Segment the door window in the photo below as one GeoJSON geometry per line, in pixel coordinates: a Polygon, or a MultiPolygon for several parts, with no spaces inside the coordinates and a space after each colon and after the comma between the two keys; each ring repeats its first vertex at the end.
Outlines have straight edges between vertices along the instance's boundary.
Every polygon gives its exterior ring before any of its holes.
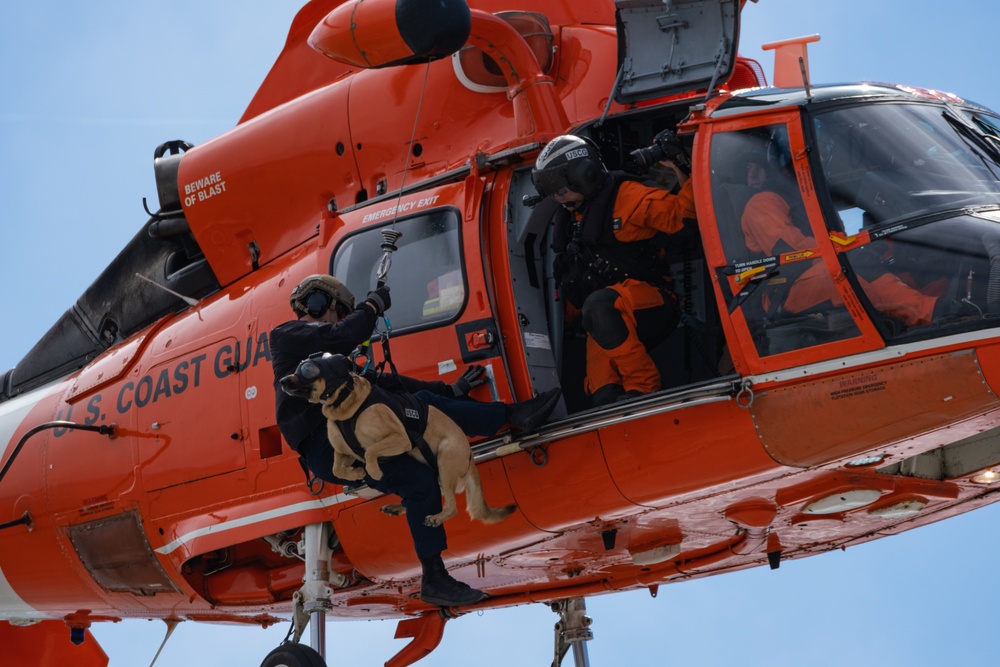
{"type": "MultiPolygon", "coordinates": [[[[391,289],[392,306],[388,314],[394,331],[406,330],[454,321],[465,305],[467,291],[462,261],[459,216],[454,209],[445,208],[395,222],[395,229],[403,234],[396,243],[397,250],[392,253],[388,283],[391,289]]],[[[335,254],[332,274],[347,285],[359,303],[376,285],[377,270],[383,255],[381,226],[368,228],[345,239],[335,254]]]]}
{"type": "Polygon", "coordinates": [[[713,134],[711,151],[713,202],[726,264],[721,270],[720,283],[726,285],[730,312],[741,311],[757,353],[761,357],[779,354],[858,336],[860,332],[844,303],[822,258],[822,252],[812,228],[794,168],[788,126],[780,123],[747,129],[713,134]]]}

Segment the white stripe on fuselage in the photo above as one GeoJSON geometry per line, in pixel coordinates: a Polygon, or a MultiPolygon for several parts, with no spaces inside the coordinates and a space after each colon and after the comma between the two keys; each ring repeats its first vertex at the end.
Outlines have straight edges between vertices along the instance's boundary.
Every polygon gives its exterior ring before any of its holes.
{"type": "MultiPolygon", "coordinates": [[[[4,464],[17,444],[10,439],[31,410],[49,392],[43,388],[0,404],[0,445],[4,454],[2,460],[4,464]]],[[[3,571],[3,564],[0,560],[0,619],[40,619],[48,617],[29,606],[13,589],[3,571]]],[[[4,522],[14,517],[8,515],[3,518],[4,522]]],[[[21,526],[13,529],[23,529],[25,527],[21,526]]]]}
{"type": "Polygon", "coordinates": [[[205,535],[227,531],[293,514],[310,510],[321,509],[356,499],[358,497],[344,494],[336,495],[277,508],[239,518],[212,524],[186,533],[167,544],[154,550],[159,554],[168,555],[181,546],[205,535]]]}
{"type": "Polygon", "coordinates": [[[12,446],[17,444],[11,442],[11,438],[28,413],[48,392],[44,388],[7,401],[0,404],[0,441],[4,453],[3,460],[5,463],[12,450],[12,446]]]}

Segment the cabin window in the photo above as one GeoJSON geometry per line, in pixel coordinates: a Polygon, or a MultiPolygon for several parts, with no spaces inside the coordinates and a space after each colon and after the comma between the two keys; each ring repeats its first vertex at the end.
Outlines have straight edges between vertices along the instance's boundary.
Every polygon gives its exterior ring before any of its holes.
{"type": "MultiPolygon", "coordinates": [[[[465,305],[467,291],[462,261],[459,217],[454,209],[440,209],[424,215],[396,221],[395,229],[403,234],[396,243],[397,249],[391,256],[391,266],[387,281],[391,289],[392,305],[387,314],[394,331],[407,330],[453,321],[465,305]]],[[[345,239],[334,255],[332,273],[346,284],[359,302],[375,287],[378,267],[383,255],[381,230],[390,225],[366,229],[345,239]]]]}
{"type": "Polygon", "coordinates": [[[728,286],[729,311],[741,310],[759,356],[769,356],[858,336],[860,332],[846,308],[825,265],[794,173],[788,127],[783,124],[772,124],[744,130],[713,134],[711,151],[713,203],[726,265],[720,270],[720,281],[728,286]]]}

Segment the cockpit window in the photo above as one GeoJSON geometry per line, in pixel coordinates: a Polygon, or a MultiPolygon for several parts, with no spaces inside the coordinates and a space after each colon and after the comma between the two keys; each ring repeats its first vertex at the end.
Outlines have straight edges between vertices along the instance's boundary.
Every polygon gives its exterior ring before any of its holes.
{"type": "Polygon", "coordinates": [[[828,228],[849,238],[866,231],[868,242],[861,246],[851,246],[842,254],[879,330],[888,342],[939,335],[956,330],[996,326],[1000,308],[1000,155],[996,141],[997,118],[935,104],[868,104],[864,106],[841,108],[814,116],[816,147],[813,163],[814,173],[823,172],[816,191],[825,194],[829,208],[828,228]]]}
{"type": "MultiPolygon", "coordinates": [[[[392,255],[388,283],[391,289],[392,307],[387,314],[394,330],[410,329],[452,321],[461,311],[466,301],[466,289],[463,269],[458,214],[452,209],[439,209],[428,214],[397,221],[394,227],[403,234],[396,243],[397,249],[392,255]]],[[[345,283],[359,302],[376,284],[376,273],[383,254],[381,230],[384,226],[368,228],[346,239],[335,254],[332,273],[345,283]]]]}
{"type": "Polygon", "coordinates": [[[864,106],[844,108],[816,115],[814,119],[818,164],[814,160],[814,169],[822,170],[827,192],[839,218],[830,221],[831,231],[854,234],[863,229],[907,218],[961,207],[997,203],[1000,189],[997,179],[1000,174],[1000,155],[995,144],[967,117],[941,105],[921,104],[868,104],[864,106]]]}
{"type": "Polygon", "coordinates": [[[1000,118],[979,112],[967,111],[967,113],[974,123],[984,134],[994,138],[1000,139],[1000,118]]]}
{"type": "Polygon", "coordinates": [[[996,324],[1000,308],[1000,215],[995,211],[972,215],[961,215],[901,229],[874,239],[866,245],[845,254],[863,292],[874,309],[874,320],[885,337],[890,341],[916,335],[927,336],[954,326],[973,327],[996,324]]]}

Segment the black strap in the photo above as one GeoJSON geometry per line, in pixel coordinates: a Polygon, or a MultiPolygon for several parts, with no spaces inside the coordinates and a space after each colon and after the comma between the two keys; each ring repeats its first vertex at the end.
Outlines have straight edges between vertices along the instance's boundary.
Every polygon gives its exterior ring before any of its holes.
{"type": "Polygon", "coordinates": [[[394,396],[402,403],[403,415],[402,420],[410,440],[423,456],[428,466],[438,475],[438,466],[436,457],[423,435],[426,429],[428,417],[428,407],[426,403],[412,394],[406,393],[401,393],[394,396]]]}
{"type": "Polygon", "coordinates": [[[308,467],[305,457],[300,454],[298,460],[306,479],[306,483],[309,490],[310,494],[315,496],[321,494],[325,486],[325,481],[318,477],[316,477],[308,467]]]}
{"type": "Polygon", "coordinates": [[[383,371],[384,366],[388,363],[393,378],[398,384],[400,381],[397,369],[391,357],[389,342],[389,331],[383,331],[380,338],[383,354],[383,361],[379,363],[376,369],[377,372],[380,376],[383,371]]]}

